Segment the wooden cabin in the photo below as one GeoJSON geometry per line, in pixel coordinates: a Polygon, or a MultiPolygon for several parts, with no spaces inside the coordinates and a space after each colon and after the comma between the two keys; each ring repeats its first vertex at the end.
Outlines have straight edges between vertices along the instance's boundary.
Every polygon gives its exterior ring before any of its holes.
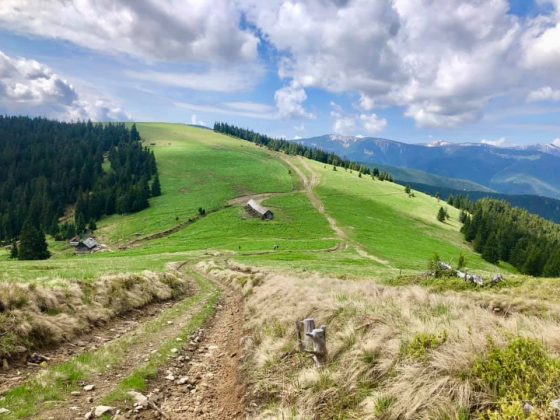
{"type": "Polygon", "coordinates": [[[253,215],[263,220],[272,220],[274,216],[273,212],[270,210],[264,207],[258,203],[254,200],[249,200],[246,206],[246,209],[253,215]]]}

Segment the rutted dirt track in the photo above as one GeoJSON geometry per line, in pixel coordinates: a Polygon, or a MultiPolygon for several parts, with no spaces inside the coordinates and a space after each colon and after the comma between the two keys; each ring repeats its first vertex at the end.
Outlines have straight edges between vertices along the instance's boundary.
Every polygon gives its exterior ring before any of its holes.
{"type": "MultiPolygon", "coordinates": [[[[123,315],[119,316],[107,323],[88,332],[86,336],[80,336],[71,341],[63,343],[58,347],[40,352],[41,356],[48,358],[47,366],[62,363],[87,351],[92,351],[108,344],[124,335],[133,331],[145,322],[157,316],[177,303],[177,301],[168,301],[150,304],[142,308],[134,309],[123,315]]],[[[41,365],[21,361],[11,363],[9,369],[0,370],[0,395],[4,393],[11,388],[20,385],[40,371],[41,365]]]]}
{"type": "Polygon", "coordinates": [[[145,419],[159,418],[178,419],[233,419],[245,417],[245,389],[241,369],[243,329],[243,304],[241,296],[233,290],[226,288],[215,316],[191,341],[183,353],[174,358],[171,364],[161,371],[157,379],[150,384],[151,397],[157,399],[159,406],[157,410],[153,409],[142,411],[138,418],[145,419]]]}

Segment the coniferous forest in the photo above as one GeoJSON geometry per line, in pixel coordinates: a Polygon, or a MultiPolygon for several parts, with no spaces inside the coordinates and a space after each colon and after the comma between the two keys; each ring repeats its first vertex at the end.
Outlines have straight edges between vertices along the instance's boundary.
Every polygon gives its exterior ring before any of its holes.
{"type": "Polygon", "coordinates": [[[519,208],[513,207],[504,201],[489,199],[483,199],[474,203],[464,199],[457,199],[452,203],[458,207],[467,209],[472,215],[464,215],[464,224],[462,230],[466,240],[472,243],[476,251],[481,253],[482,257],[493,264],[501,260],[510,263],[522,273],[537,276],[560,277],[560,225],[553,223],[519,208]]]}
{"type": "MultiPolygon", "coordinates": [[[[95,221],[104,215],[134,212],[147,208],[153,183],[155,196],[161,194],[154,154],[141,145],[140,137],[135,125],[129,129],[123,124],[95,124],[91,122],[67,123],[38,118],[0,116],[0,220],[0,243],[14,242],[22,236],[29,236],[34,232],[47,233],[59,239],[64,239],[95,226],[95,221]],[[74,205],[74,218],[60,225],[59,220],[74,205]]],[[[45,252],[39,254],[44,258],[45,252]]]]}

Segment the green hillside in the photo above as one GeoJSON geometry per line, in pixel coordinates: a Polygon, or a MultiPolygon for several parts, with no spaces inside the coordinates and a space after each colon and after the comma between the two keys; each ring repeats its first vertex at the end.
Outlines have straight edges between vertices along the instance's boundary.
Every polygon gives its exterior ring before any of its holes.
{"type": "Polygon", "coordinates": [[[252,406],[261,416],[276,417],[293,412],[304,418],[363,418],[373,404],[377,413],[393,413],[386,418],[431,418],[443,407],[451,413],[479,410],[476,398],[467,403],[446,390],[467,379],[474,389],[479,384],[471,368],[488,337],[503,345],[522,323],[528,335],[531,318],[540,325],[537,335],[555,322],[559,288],[553,280],[528,280],[507,265],[494,266],[482,260],[460,235],[459,211],[416,190],[411,198],[400,185],[302,158],[279,153],[204,129],[177,124],[137,124],[144,143],[155,152],[163,195],[150,199],[150,207],[134,214],[113,216],[100,220],[95,234],[104,250],[78,256],[67,243],[48,240],[53,257],[42,261],[10,261],[8,248],[0,251],[0,300],[2,311],[0,315],[0,359],[25,346],[42,349],[49,344],[91,340],[82,333],[96,327],[93,337],[105,334],[107,341],[65,353],[24,377],[14,371],[14,383],[0,383],[1,407],[11,411],[9,418],[67,418],[79,400],[81,409],[91,409],[87,393],[79,393],[85,383],[96,383],[95,403],[130,407],[129,390],[144,392],[175,383],[163,378],[178,352],[189,352],[198,329],[206,328],[210,337],[202,349],[209,353],[189,353],[218,367],[222,351],[229,352],[236,373],[244,368],[259,400],[252,406]],[[307,358],[297,353],[293,336],[294,320],[312,316],[328,325],[331,365],[325,371],[317,372],[307,358]],[[454,265],[463,254],[468,272],[489,276],[501,271],[508,279],[497,286],[476,287],[459,279],[435,279],[425,275],[428,261],[435,253],[454,265]],[[425,400],[435,402],[433,410],[426,404],[411,408],[406,405],[415,389],[432,390],[421,382],[433,379],[420,371],[419,361],[431,361],[432,353],[451,361],[459,354],[462,365],[449,364],[433,372],[446,394],[423,392],[425,400]],[[253,198],[274,212],[274,219],[266,222],[250,215],[244,207],[253,198]],[[249,330],[256,353],[235,358],[249,330]],[[117,332],[113,325],[132,315],[135,320],[117,332]],[[445,224],[435,218],[442,205],[450,214],[445,224]],[[467,341],[477,348],[466,357],[459,351],[467,341]],[[230,340],[229,347],[212,355],[209,349],[223,344],[222,339],[230,340]],[[316,397],[328,402],[317,410],[316,397]],[[376,360],[382,356],[383,369],[377,370],[376,360]]]}
{"type": "Polygon", "coordinates": [[[22,278],[78,277],[93,278],[99,272],[116,272],[120,270],[162,269],[163,261],[172,261],[177,253],[198,253],[209,250],[238,253],[240,260],[274,266],[342,273],[390,275],[402,270],[424,270],[428,259],[437,251],[446,261],[454,262],[462,252],[466,257],[470,268],[491,271],[497,270],[482,260],[463,240],[459,232],[458,211],[417,191],[414,198],[409,198],[401,186],[348,172],[305,159],[276,154],[247,142],[221,135],[208,130],[177,124],[146,124],[137,124],[144,143],[154,150],[164,195],[150,200],[150,207],[143,211],[128,215],[116,215],[101,220],[96,235],[108,248],[108,252],[75,257],[66,244],[53,243],[54,256],[46,262],[11,262],[5,257],[2,262],[4,277],[15,276],[22,278]],[[264,205],[272,209],[276,216],[273,221],[263,222],[248,215],[242,204],[254,195],[262,198],[264,205]],[[315,184],[312,189],[324,210],[323,215],[310,198],[303,184],[302,176],[315,184]],[[438,222],[435,217],[440,206],[447,207],[451,218],[445,223],[438,222]],[[342,232],[335,232],[326,217],[332,217],[342,232]],[[198,208],[206,209],[206,216],[200,217],[198,208]],[[245,199],[232,204],[228,202],[238,197],[245,199]],[[155,256],[166,255],[163,259],[155,256]]]}

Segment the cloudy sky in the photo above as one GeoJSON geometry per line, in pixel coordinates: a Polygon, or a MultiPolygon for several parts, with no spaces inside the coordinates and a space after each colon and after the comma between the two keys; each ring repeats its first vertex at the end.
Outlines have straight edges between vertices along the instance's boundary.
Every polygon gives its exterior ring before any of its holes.
{"type": "Polygon", "coordinates": [[[64,119],[170,121],[211,125],[216,120],[231,122],[277,136],[293,138],[332,133],[383,137],[410,142],[424,142],[436,140],[484,142],[499,144],[560,143],[560,0],[118,0],[3,0],[0,9],[0,113],[40,115],[64,119]]]}

